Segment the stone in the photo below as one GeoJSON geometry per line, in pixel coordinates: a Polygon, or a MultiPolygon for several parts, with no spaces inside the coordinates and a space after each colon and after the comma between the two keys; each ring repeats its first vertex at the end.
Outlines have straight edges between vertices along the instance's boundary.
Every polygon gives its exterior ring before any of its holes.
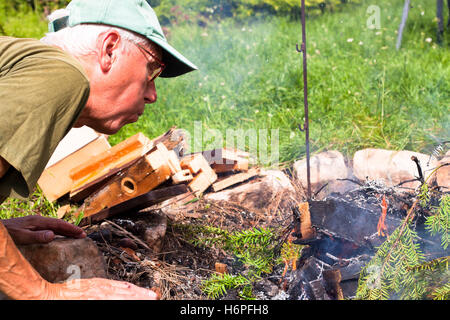
{"type": "Polygon", "coordinates": [[[98,278],[106,278],[106,267],[104,259],[100,251],[92,239],[86,237],[83,239],[58,238],[47,244],[42,244],[20,245],[18,248],[22,254],[45,280],[53,283],[62,282],[73,279],[98,278]]]}
{"type": "MultiPolygon", "coordinates": [[[[436,179],[437,185],[441,187],[443,189],[442,191],[446,192],[450,191],[450,165],[445,165],[447,166],[440,167],[436,172],[436,179]]],[[[443,165],[449,163],[450,163],[450,149],[445,155],[439,162],[439,165],[443,165]]]]}
{"type": "MultiPolygon", "coordinates": [[[[374,149],[370,148],[361,150],[356,152],[353,158],[353,174],[359,179],[363,181],[370,180],[378,180],[383,182],[386,186],[391,187],[395,186],[405,181],[415,179],[418,175],[418,171],[416,163],[410,159],[412,156],[416,156],[420,163],[425,180],[438,164],[437,160],[432,158],[428,155],[410,151],[398,151],[379,149],[374,149]]],[[[420,185],[419,180],[405,183],[400,186],[404,191],[412,191],[420,185]]],[[[433,177],[427,181],[432,183],[433,177]]]]}
{"type": "Polygon", "coordinates": [[[142,237],[144,241],[150,248],[154,253],[160,253],[162,249],[167,227],[167,215],[160,210],[150,213],[145,219],[145,227],[143,232],[142,237]]]}
{"type": "MultiPolygon", "coordinates": [[[[347,179],[350,175],[350,171],[347,166],[343,155],[338,151],[332,150],[330,151],[322,152],[310,158],[310,178],[312,193],[315,193],[322,188],[320,192],[317,194],[317,198],[321,199],[333,192],[344,193],[355,187],[355,184],[345,180],[336,180],[339,179],[347,179]]],[[[306,159],[296,161],[293,166],[294,175],[297,180],[306,191],[307,185],[307,168],[306,159]]]]}
{"type": "Polygon", "coordinates": [[[258,177],[238,186],[214,193],[208,193],[204,195],[205,200],[226,201],[236,203],[252,212],[267,214],[270,214],[271,205],[280,197],[280,207],[287,205],[288,195],[296,192],[289,178],[280,170],[261,170],[259,177],[258,177]]]}

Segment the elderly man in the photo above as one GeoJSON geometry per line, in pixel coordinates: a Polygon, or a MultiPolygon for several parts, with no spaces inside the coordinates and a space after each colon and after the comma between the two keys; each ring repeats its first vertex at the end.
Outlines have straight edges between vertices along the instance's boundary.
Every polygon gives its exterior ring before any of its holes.
{"type": "MultiPolygon", "coordinates": [[[[59,10],[50,16],[49,33],[41,40],[0,37],[0,137],[0,203],[7,197],[25,198],[29,196],[58,143],[72,127],[88,126],[101,133],[113,134],[126,124],[137,121],[144,111],[145,104],[156,102],[157,96],[154,81],[156,77],[175,77],[196,69],[194,65],[167,43],[155,13],[146,0],[72,0],[66,9],[59,10]]],[[[155,292],[124,282],[101,279],[81,279],[59,284],[50,283],[44,280],[21,255],[15,244],[45,243],[53,240],[55,234],[82,239],[86,235],[82,229],[58,219],[35,216],[4,220],[0,224],[0,290],[13,299],[157,299],[155,292]]]]}

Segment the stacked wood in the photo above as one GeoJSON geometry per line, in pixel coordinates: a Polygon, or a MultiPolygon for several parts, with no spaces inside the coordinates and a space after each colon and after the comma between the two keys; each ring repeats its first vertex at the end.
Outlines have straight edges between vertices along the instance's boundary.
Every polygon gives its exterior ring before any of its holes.
{"type": "Polygon", "coordinates": [[[111,215],[135,208],[137,203],[152,205],[170,199],[174,203],[199,196],[209,190],[216,192],[237,184],[256,176],[260,171],[256,168],[249,168],[249,153],[233,149],[216,149],[182,156],[186,148],[183,137],[174,127],[152,141],[140,132],[111,148],[103,136],[83,147],[46,170],[39,181],[46,197],[52,201],[59,199],[68,194],[68,202],[81,204],[75,212],[76,216],[83,214],[83,224],[99,221],[111,215]],[[181,185],[179,188],[167,189],[171,186],[181,185]]]}
{"type": "Polygon", "coordinates": [[[109,150],[111,147],[104,136],[99,136],[98,138],[59,161],[46,169],[38,180],[38,184],[42,190],[47,199],[52,202],[58,199],[71,191],[73,181],[70,175],[71,170],[79,165],[89,159],[109,150]]]}
{"type": "Polygon", "coordinates": [[[237,149],[223,148],[221,149],[215,149],[201,152],[202,154],[216,173],[221,173],[233,171],[246,171],[249,169],[249,165],[250,157],[249,153],[237,149]]]}
{"type": "Polygon", "coordinates": [[[190,171],[194,178],[188,185],[191,191],[196,195],[203,193],[211,184],[217,180],[217,175],[214,171],[210,166],[202,154],[194,154],[181,158],[181,167],[186,170],[190,171]]]}
{"type": "Polygon", "coordinates": [[[92,186],[117,172],[122,168],[139,158],[149,150],[153,145],[150,139],[149,139],[141,133],[138,133],[107,150],[91,158],[78,166],[74,167],[70,172],[69,176],[73,182],[71,187],[70,196],[73,199],[80,199],[80,193],[92,186]]]}

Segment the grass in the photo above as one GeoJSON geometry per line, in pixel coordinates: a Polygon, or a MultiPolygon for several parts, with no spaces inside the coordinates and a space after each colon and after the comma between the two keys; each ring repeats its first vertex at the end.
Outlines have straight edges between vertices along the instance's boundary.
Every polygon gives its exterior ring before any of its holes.
{"type": "MultiPolygon", "coordinates": [[[[402,2],[378,1],[363,2],[344,11],[307,19],[308,78],[311,140],[313,150],[336,149],[350,156],[358,149],[372,147],[430,152],[436,144],[449,138],[449,110],[450,57],[448,46],[448,31],[442,47],[435,43],[434,1],[426,1],[411,8],[401,50],[395,50],[396,32],[401,18],[402,2]],[[368,29],[365,24],[369,16],[366,12],[368,5],[379,4],[382,29],[368,29]]],[[[278,129],[280,161],[291,161],[304,156],[304,135],[296,127],[303,122],[303,89],[301,65],[302,59],[295,49],[295,44],[300,43],[301,27],[300,22],[278,17],[269,19],[239,24],[229,21],[212,23],[205,28],[184,25],[171,28],[170,42],[199,66],[199,70],[178,78],[156,80],[159,100],[147,108],[142,118],[137,123],[126,126],[110,140],[115,144],[140,130],[151,137],[161,134],[173,125],[186,129],[194,136],[195,124],[201,123],[203,134],[219,132],[225,137],[227,129],[278,129]]],[[[203,140],[192,147],[203,148],[212,142],[203,140]]]]}

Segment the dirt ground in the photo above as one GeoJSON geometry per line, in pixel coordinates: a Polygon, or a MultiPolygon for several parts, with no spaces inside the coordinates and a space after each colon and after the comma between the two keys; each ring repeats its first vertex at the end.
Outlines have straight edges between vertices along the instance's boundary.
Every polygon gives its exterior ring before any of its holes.
{"type": "MultiPolygon", "coordinates": [[[[245,266],[238,263],[237,259],[220,248],[199,246],[195,246],[186,239],[182,230],[190,225],[204,225],[216,227],[230,231],[246,230],[254,227],[261,228],[273,228],[287,231],[292,220],[292,213],[288,210],[274,210],[272,215],[258,214],[247,210],[237,204],[226,202],[215,202],[201,200],[174,214],[165,214],[158,210],[145,210],[117,217],[98,225],[91,226],[86,229],[87,233],[97,244],[104,256],[107,267],[107,276],[112,279],[128,281],[142,287],[153,288],[159,291],[162,299],[174,300],[189,299],[210,299],[202,290],[202,282],[210,277],[216,270],[215,263],[225,263],[229,274],[245,274],[245,266]],[[156,244],[156,252],[144,248],[142,227],[153,223],[154,217],[158,216],[167,217],[167,229],[161,242],[156,244]]],[[[285,265],[274,266],[273,273],[265,274],[261,280],[253,286],[253,295],[259,299],[269,299],[280,293],[281,283],[281,275],[285,265]]],[[[231,290],[219,299],[239,299],[237,290],[231,290]]]]}

